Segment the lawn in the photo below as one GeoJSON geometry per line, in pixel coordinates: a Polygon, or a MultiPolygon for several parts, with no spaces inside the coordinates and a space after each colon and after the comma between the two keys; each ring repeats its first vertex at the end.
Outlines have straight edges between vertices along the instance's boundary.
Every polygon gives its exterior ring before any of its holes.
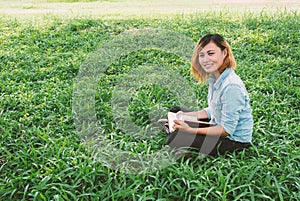
{"type": "Polygon", "coordinates": [[[299,67],[300,54],[299,47],[299,12],[283,9],[276,12],[246,12],[237,14],[232,11],[207,11],[167,16],[153,16],[144,18],[130,17],[121,20],[83,17],[41,16],[43,23],[32,21],[23,22],[10,16],[2,17],[0,23],[0,73],[0,200],[283,200],[300,200],[300,151],[299,102],[300,98],[299,67]],[[207,84],[201,85],[191,78],[189,72],[190,64],[189,55],[198,39],[208,32],[222,34],[231,45],[237,61],[237,72],[244,81],[250,94],[254,120],[253,146],[247,151],[214,158],[195,156],[187,160],[172,158],[164,144],[165,137],[163,131],[155,127],[155,119],[165,115],[169,107],[179,104],[201,108],[206,106],[207,84]],[[91,145],[90,139],[96,139],[95,146],[91,145]]]}

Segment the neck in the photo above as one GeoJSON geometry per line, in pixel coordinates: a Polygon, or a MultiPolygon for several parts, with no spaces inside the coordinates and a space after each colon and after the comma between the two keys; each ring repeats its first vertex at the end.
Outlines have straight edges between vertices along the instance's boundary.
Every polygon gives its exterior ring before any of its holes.
{"type": "Polygon", "coordinates": [[[215,81],[219,78],[221,74],[220,75],[219,71],[214,72],[212,74],[214,75],[215,79],[215,81]]]}

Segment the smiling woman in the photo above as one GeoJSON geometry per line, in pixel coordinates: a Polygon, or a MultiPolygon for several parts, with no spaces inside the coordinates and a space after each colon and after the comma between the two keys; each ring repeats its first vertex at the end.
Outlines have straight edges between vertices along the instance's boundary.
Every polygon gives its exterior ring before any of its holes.
{"type": "Polygon", "coordinates": [[[198,119],[209,119],[210,123],[214,125],[209,127],[191,127],[185,121],[179,120],[174,120],[174,128],[175,132],[168,133],[167,142],[171,147],[178,148],[192,148],[198,150],[202,153],[214,156],[231,152],[243,150],[251,145],[253,126],[253,122],[252,111],[250,105],[249,95],[242,81],[233,69],[235,66],[235,60],[229,45],[223,37],[218,34],[208,34],[200,39],[194,51],[192,59],[192,73],[198,78],[200,82],[204,82],[209,76],[208,103],[208,107],[196,112],[190,112],[178,107],[172,108],[170,112],[176,112],[178,116],[183,114],[193,116],[198,119]]]}
{"type": "Polygon", "coordinates": [[[233,54],[229,45],[220,35],[216,34],[208,34],[199,41],[193,56],[193,64],[191,69],[193,73],[201,82],[205,81],[209,73],[214,73],[217,79],[223,71],[227,68],[234,68],[236,64],[233,54]]]}

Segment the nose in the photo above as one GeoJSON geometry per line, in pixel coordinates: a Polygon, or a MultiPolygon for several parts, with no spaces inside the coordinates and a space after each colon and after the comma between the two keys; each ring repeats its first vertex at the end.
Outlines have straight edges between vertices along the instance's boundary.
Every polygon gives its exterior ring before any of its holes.
{"type": "Polygon", "coordinates": [[[209,62],[210,61],[208,57],[206,56],[204,56],[203,60],[204,58],[204,62],[209,62]]]}
{"type": "Polygon", "coordinates": [[[207,55],[203,55],[201,58],[201,60],[203,63],[207,63],[211,61],[210,60],[207,55]]]}

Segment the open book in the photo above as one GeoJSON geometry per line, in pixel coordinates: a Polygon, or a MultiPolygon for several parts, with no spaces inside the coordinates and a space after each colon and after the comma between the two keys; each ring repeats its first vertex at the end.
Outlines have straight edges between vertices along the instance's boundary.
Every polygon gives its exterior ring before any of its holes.
{"type": "Polygon", "coordinates": [[[191,116],[183,114],[177,115],[177,114],[172,112],[168,112],[167,118],[168,120],[169,129],[170,133],[174,132],[175,130],[173,129],[174,123],[175,125],[174,120],[181,120],[188,124],[191,127],[197,128],[206,127],[215,126],[215,124],[212,124],[208,122],[204,121],[199,121],[196,116],[191,116]]]}

